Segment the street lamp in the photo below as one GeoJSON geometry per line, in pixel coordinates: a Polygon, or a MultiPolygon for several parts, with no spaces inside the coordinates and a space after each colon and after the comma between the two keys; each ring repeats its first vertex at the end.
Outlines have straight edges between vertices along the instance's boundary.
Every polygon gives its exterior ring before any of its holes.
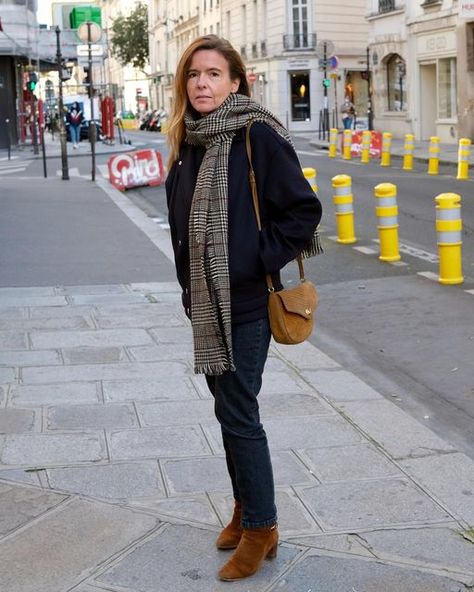
{"type": "Polygon", "coordinates": [[[63,85],[62,87],[63,79],[63,68],[61,51],[60,46],[60,35],[61,31],[58,25],[55,29],[56,37],[56,44],[57,54],[56,52],[58,74],[59,78],[59,89],[58,104],[59,116],[58,121],[61,152],[62,174],[62,180],[69,180],[68,162],[67,155],[67,144],[66,131],[64,123],[63,85]]]}
{"type": "Polygon", "coordinates": [[[89,94],[91,114],[91,118],[89,126],[89,130],[91,146],[92,160],[92,166],[91,177],[92,181],[95,181],[96,166],[95,159],[96,125],[95,125],[93,81],[92,62],[92,43],[97,43],[100,39],[102,35],[101,27],[95,22],[88,21],[80,25],[77,30],[77,35],[83,43],[87,43],[88,47],[89,86],[89,94]]]}
{"type": "Polygon", "coordinates": [[[370,57],[370,49],[371,48],[367,47],[366,52],[366,78],[368,87],[367,110],[368,124],[368,128],[371,132],[373,129],[373,114],[372,103],[371,80],[370,57]]]}

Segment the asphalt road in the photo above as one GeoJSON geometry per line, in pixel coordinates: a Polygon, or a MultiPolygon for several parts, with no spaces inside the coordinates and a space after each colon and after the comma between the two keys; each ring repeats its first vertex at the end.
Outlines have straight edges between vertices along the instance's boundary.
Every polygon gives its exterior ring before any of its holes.
{"type": "MultiPolygon", "coordinates": [[[[455,167],[444,167],[436,178],[426,175],[426,165],[416,165],[417,170],[410,173],[401,170],[401,162],[393,158],[393,166],[383,169],[375,162],[365,166],[360,163],[329,159],[326,152],[311,147],[307,139],[296,138],[295,143],[303,166],[312,166],[318,169],[319,194],[324,210],[322,225],[325,255],[306,261],[307,274],[318,286],[321,296],[316,330],[311,340],[338,361],[419,420],[474,458],[474,214],[474,181],[455,181],[455,167]],[[427,272],[436,278],[438,271],[434,196],[446,192],[454,192],[462,195],[464,285],[445,286],[420,274],[427,272]],[[399,235],[402,264],[389,264],[379,261],[373,187],[382,182],[391,182],[398,186],[399,235]],[[336,227],[331,182],[333,176],[342,173],[352,175],[357,243],[353,245],[342,245],[335,242],[336,227]]],[[[164,187],[130,190],[127,195],[152,218],[165,227],[167,214],[164,187]]],[[[141,144],[157,148],[157,134],[128,132],[129,137],[141,144]]],[[[90,173],[90,156],[72,158],[70,164],[85,175],[90,173]]],[[[283,272],[287,283],[297,281],[297,268],[294,264],[283,272]]],[[[30,166],[26,174],[41,175],[41,163],[37,161],[30,166]]],[[[52,174],[61,167],[58,159],[48,159],[48,166],[52,174]]],[[[98,156],[98,166],[105,166],[107,157],[98,156]]],[[[164,159],[167,148],[160,146],[164,159]]]]}

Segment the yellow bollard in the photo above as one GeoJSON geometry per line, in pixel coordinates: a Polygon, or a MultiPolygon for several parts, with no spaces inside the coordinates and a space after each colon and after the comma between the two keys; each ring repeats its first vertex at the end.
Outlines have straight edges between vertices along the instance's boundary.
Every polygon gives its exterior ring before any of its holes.
{"type": "Polygon", "coordinates": [[[436,205],[436,224],[438,251],[440,260],[439,271],[439,282],[443,284],[458,284],[463,283],[464,279],[462,273],[462,259],[461,252],[462,240],[461,199],[460,195],[452,193],[439,194],[435,199],[436,205]]]}
{"type": "Polygon", "coordinates": [[[383,133],[382,143],[381,166],[385,167],[390,166],[391,162],[391,151],[392,137],[392,133],[388,132],[383,133]]]}
{"type": "Polygon", "coordinates": [[[471,145],[471,140],[466,138],[459,139],[458,162],[458,167],[457,180],[469,180],[469,160],[471,145]]]}
{"type": "Polygon", "coordinates": [[[343,159],[347,160],[351,160],[352,156],[351,154],[352,138],[352,130],[344,130],[343,141],[343,159]]]}
{"type": "Polygon", "coordinates": [[[362,164],[368,164],[370,160],[370,149],[372,137],[371,131],[367,130],[362,132],[362,138],[361,162],[362,164]]]}
{"type": "Polygon", "coordinates": [[[354,227],[353,197],[352,192],[352,180],[350,176],[346,175],[338,175],[332,178],[332,183],[335,193],[333,197],[336,211],[337,235],[338,233],[337,243],[350,244],[356,242],[354,227]]]}
{"type": "Polygon", "coordinates": [[[383,261],[391,262],[400,260],[398,240],[398,210],[396,197],[397,195],[397,188],[394,184],[388,183],[381,183],[374,188],[374,194],[377,199],[376,214],[377,218],[380,244],[380,254],[379,259],[383,261]]]}
{"type": "Polygon", "coordinates": [[[337,154],[337,149],[338,129],[336,128],[331,128],[330,130],[329,151],[328,156],[331,158],[335,158],[337,154]]]}
{"type": "Polygon", "coordinates": [[[439,144],[440,142],[440,138],[436,136],[430,137],[429,154],[428,174],[433,175],[439,175],[439,158],[440,148],[439,144]]]}
{"type": "Polygon", "coordinates": [[[306,178],[314,192],[317,193],[318,189],[319,189],[317,183],[316,179],[317,177],[317,170],[314,168],[308,167],[306,167],[302,169],[305,178],[306,178]]]}
{"type": "Polygon", "coordinates": [[[413,170],[414,152],[414,134],[405,134],[405,141],[404,148],[405,150],[403,164],[403,170],[409,171],[413,170]]]}

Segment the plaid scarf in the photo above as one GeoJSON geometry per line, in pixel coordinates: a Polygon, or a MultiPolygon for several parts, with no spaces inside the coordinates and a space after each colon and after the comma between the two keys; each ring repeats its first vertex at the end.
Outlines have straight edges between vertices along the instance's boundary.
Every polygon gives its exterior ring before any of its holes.
{"type": "MultiPolygon", "coordinates": [[[[263,121],[291,144],[291,140],[287,131],[272,113],[248,97],[232,93],[216,110],[196,120],[188,112],[185,116],[186,140],[191,145],[204,146],[206,150],[198,174],[193,197],[189,221],[189,235],[191,294],[191,314],[194,344],[194,372],[217,376],[228,370],[235,370],[232,351],[230,286],[228,256],[228,161],[232,142],[237,130],[247,125],[249,121],[263,121]]],[[[322,252],[317,232],[303,255],[309,256],[322,252]]]]}

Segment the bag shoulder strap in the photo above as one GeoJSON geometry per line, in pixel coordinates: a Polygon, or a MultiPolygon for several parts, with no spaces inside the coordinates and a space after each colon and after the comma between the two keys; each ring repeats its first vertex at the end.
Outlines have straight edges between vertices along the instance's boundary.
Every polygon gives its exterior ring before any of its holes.
{"type": "MultiPolygon", "coordinates": [[[[250,139],[250,129],[254,121],[250,121],[247,125],[246,134],[246,148],[249,166],[249,182],[251,190],[253,203],[257,224],[258,230],[262,231],[260,209],[257,191],[255,171],[254,172],[252,161],[252,151],[250,139]]],[[[299,269],[300,281],[305,282],[305,276],[303,262],[301,255],[298,255],[296,259],[299,269]]],[[[274,288],[270,274],[266,274],[267,285],[270,292],[274,292],[274,288]]]]}

